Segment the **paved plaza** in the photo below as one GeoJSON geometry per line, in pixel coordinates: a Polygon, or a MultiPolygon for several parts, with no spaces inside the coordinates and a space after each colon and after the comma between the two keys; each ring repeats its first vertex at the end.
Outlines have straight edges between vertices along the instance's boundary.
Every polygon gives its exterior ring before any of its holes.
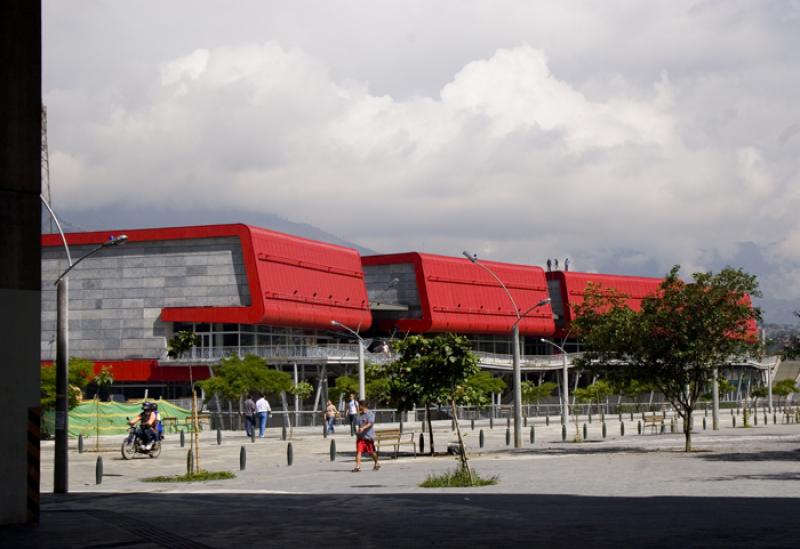
{"type": "MultiPolygon", "coordinates": [[[[621,438],[618,418],[608,419],[605,440],[597,417],[589,427],[587,442],[562,442],[560,425],[537,417],[533,445],[526,428],[524,449],[507,448],[505,420],[496,422],[493,429],[483,420],[472,430],[469,422],[462,422],[472,465],[482,476],[498,476],[498,485],[466,489],[424,489],[417,486],[429,474],[452,469],[457,463],[451,455],[413,457],[403,450],[397,460],[385,456],[381,470],[352,473],[354,439],[345,431],[324,439],[320,429],[299,429],[292,434],[293,465],[287,466],[287,444],[274,429],[265,440],[253,443],[242,434],[226,432],[219,446],[214,432],[203,432],[199,459],[204,469],[233,471],[238,477],[232,480],[187,484],[145,483],[143,477],[184,473],[187,448],[180,448],[178,434],[169,434],[159,459],[122,460],[118,447],[123,437],[108,437],[100,441],[101,452],[70,453],[70,495],[48,495],[52,490],[52,443],[42,444],[42,525],[0,529],[0,546],[107,547],[138,546],[167,547],[286,546],[432,546],[481,545],[500,542],[513,545],[582,546],[744,546],[797,547],[800,543],[800,527],[796,518],[800,502],[800,425],[794,423],[734,429],[726,410],[720,431],[696,429],[693,454],[684,454],[682,434],[636,434],[636,422],[626,421],[626,435],[621,438]],[[104,476],[99,486],[94,479],[97,456],[103,456],[104,476]],[[238,470],[241,447],[246,448],[246,470],[238,470]],[[330,440],[336,440],[336,461],[330,461],[330,440]],[[485,447],[479,448],[479,430],[484,429],[485,447]]],[[[436,450],[442,453],[454,438],[449,422],[439,422],[435,427],[436,450]]],[[[418,423],[404,428],[420,434],[418,423]]],[[[94,449],[94,440],[87,440],[86,449],[94,449]]]]}

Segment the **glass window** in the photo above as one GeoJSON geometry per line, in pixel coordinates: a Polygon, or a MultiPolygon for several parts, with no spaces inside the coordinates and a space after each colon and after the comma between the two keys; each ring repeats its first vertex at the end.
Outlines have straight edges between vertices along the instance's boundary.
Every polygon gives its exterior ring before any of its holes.
{"type": "Polygon", "coordinates": [[[239,333],[230,334],[232,333],[226,333],[222,335],[222,345],[225,347],[237,347],[239,344],[239,333]]]}

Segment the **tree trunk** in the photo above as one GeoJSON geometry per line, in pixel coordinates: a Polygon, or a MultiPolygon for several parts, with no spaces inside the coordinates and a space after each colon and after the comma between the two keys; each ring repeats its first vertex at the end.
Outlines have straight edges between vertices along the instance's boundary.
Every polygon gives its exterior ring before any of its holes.
{"type": "Polygon", "coordinates": [[[685,411],[683,418],[684,425],[685,443],[685,452],[692,452],[692,437],[691,439],[692,431],[691,427],[692,425],[692,416],[693,410],[689,409],[685,411]]]}
{"type": "Polygon", "coordinates": [[[469,479],[470,485],[474,483],[472,472],[469,465],[465,447],[457,416],[457,412],[455,400],[451,398],[451,408],[456,428],[457,436],[459,444],[459,457],[462,469],[462,470],[466,471],[469,479]]]}
{"type": "Polygon", "coordinates": [[[427,401],[426,404],[425,413],[428,426],[430,451],[430,455],[434,455],[434,439],[432,425],[431,413],[430,409],[430,405],[427,401]]]}

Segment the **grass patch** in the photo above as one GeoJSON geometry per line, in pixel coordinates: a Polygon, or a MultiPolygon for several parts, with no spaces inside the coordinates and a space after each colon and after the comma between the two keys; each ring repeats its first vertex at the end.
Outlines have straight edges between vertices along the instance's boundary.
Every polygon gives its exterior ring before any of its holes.
{"type": "Polygon", "coordinates": [[[430,475],[418,486],[426,488],[472,487],[477,486],[496,485],[499,479],[496,475],[489,478],[481,478],[473,468],[472,473],[472,483],[469,476],[463,468],[458,468],[438,475],[430,475]]]}
{"type": "Polygon", "coordinates": [[[163,476],[151,477],[143,479],[144,482],[157,482],[161,483],[170,482],[197,482],[219,480],[224,480],[236,478],[234,474],[228,471],[208,471],[202,470],[197,473],[172,476],[163,476]]]}

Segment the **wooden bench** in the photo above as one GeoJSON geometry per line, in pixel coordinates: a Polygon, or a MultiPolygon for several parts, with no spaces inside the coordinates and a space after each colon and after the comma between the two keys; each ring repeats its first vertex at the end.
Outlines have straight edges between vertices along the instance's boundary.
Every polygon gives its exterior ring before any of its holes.
{"type": "Polygon", "coordinates": [[[417,451],[415,433],[412,431],[404,431],[401,433],[400,429],[385,429],[381,430],[375,430],[375,437],[376,449],[379,453],[382,442],[383,443],[390,446],[394,446],[395,457],[397,457],[399,450],[399,446],[404,445],[410,445],[413,447],[414,457],[416,457],[417,451]]]}
{"type": "Polygon", "coordinates": [[[161,422],[164,428],[164,432],[173,432],[173,433],[178,431],[178,417],[170,417],[166,416],[161,418],[161,422]]]}
{"type": "Polygon", "coordinates": [[[643,418],[643,429],[647,429],[647,427],[651,427],[653,432],[658,432],[661,428],[665,426],[666,420],[663,416],[659,414],[660,415],[653,415],[647,416],[646,414],[643,418]]]}
{"type": "MultiPolygon", "coordinates": [[[[211,418],[209,413],[197,413],[198,421],[198,425],[200,430],[202,431],[204,422],[210,429],[211,418]]],[[[184,421],[186,430],[190,432],[193,428],[193,419],[191,415],[185,417],[184,421]]]]}

